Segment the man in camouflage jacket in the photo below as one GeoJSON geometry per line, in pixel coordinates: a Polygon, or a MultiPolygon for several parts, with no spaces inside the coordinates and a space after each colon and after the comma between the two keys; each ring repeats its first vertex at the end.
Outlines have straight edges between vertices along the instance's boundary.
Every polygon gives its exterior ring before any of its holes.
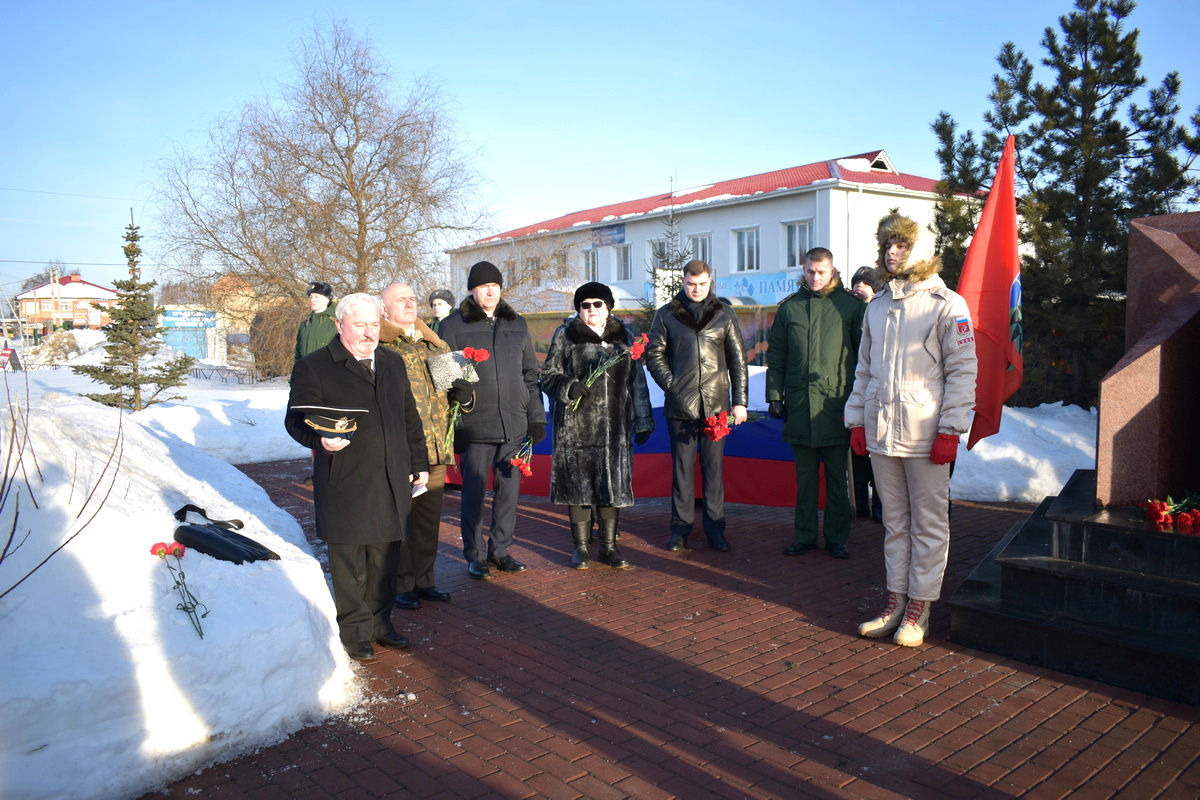
{"type": "Polygon", "coordinates": [[[402,545],[396,585],[396,606],[403,609],[418,609],[423,601],[447,601],[451,596],[434,585],[434,570],[447,465],[454,464],[454,455],[445,445],[449,419],[449,395],[462,395],[459,400],[467,402],[472,394],[470,384],[461,380],[449,393],[436,391],[426,361],[431,356],[450,352],[450,348],[418,317],[416,295],[410,286],[396,282],[385,289],[381,296],[386,316],[381,325],[380,341],[386,347],[398,353],[404,360],[416,408],[425,434],[430,470],[427,491],[413,498],[410,530],[402,545]]]}

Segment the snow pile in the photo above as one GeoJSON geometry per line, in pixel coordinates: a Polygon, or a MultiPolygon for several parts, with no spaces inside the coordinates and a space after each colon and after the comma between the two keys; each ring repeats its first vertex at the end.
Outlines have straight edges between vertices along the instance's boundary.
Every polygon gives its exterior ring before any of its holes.
{"type": "MultiPolygon", "coordinates": [[[[168,434],[142,425],[137,418],[74,396],[51,392],[34,397],[23,473],[10,462],[6,477],[14,486],[0,514],[0,526],[7,534],[17,509],[15,548],[0,564],[0,615],[0,796],[25,798],[126,797],[159,787],[206,765],[271,742],[355,703],[357,684],[336,633],[335,612],[325,579],[295,520],[270,502],[264,491],[237,470],[168,434]],[[189,588],[208,609],[201,639],[184,613],[164,561],[149,554],[152,543],[173,540],[174,511],[189,501],[218,517],[244,520],[244,533],[278,553],[281,560],[235,565],[190,550],[182,562],[189,588]],[[20,579],[74,533],[71,543],[15,588],[20,579]]],[[[12,432],[4,430],[0,439],[7,450],[12,432]]],[[[43,374],[62,377],[66,369],[43,374]]]]}

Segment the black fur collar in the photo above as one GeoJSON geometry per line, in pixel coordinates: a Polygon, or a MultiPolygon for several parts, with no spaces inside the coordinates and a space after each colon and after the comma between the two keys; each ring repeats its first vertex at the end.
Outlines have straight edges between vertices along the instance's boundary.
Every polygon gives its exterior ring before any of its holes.
{"type": "MultiPolygon", "coordinates": [[[[484,311],[472,297],[468,296],[461,302],[459,310],[464,322],[473,323],[485,320],[486,316],[484,311]]],[[[501,299],[498,304],[494,315],[496,319],[510,321],[517,319],[517,313],[505,300],[501,299]]]]}
{"type": "Polygon", "coordinates": [[[718,313],[722,305],[712,290],[702,304],[703,311],[698,322],[687,307],[688,300],[685,293],[681,290],[673,299],[670,304],[673,311],[679,319],[690,327],[700,330],[707,326],[718,313]]]}
{"type": "Polygon", "coordinates": [[[624,343],[626,339],[626,329],[621,320],[610,314],[606,321],[602,338],[579,317],[572,319],[568,325],[567,336],[574,343],[624,343]]]}

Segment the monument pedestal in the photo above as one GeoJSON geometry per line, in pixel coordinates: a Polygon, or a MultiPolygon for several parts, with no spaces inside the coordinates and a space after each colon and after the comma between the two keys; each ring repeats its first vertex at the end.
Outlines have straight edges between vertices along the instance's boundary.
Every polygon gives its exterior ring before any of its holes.
{"type": "Polygon", "coordinates": [[[951,639],[957,643],[1083,677],[1193,705],[1200,705],[1200,537],[1160,532],[1142,520],[1141,510],[1135,507],[1095,509],[1096,471],[1078,470],[1059,496],[1047,498],[1028,519],[1012,528],[949,600],[951,611],[951,639]]]}

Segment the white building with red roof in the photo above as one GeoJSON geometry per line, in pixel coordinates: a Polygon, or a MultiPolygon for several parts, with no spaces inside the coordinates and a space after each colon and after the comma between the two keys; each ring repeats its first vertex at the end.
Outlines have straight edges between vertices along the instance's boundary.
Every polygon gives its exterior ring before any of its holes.
{"type": "Polygon", "coordinates": [[[773,305],[795,290],[801,275],[805,252],[816,245],[829,248],[844,279],[859,267],[875,264],[877,249],[874,236],[878,220],[895,207],[924,226],[933,221],[936,180],[898,172],[883,149],[579,211],[490,236],[448,251],[454,273],[461,276],[460,290],[472,263],[487,259],[502,269],[508,285],[522,287],[523,310],[570,310],[573,289],[586,280],[597,280],[612,286],[620,306],[636,306],[640,298],[652,299],[649,278],[655,244],[666,237],[665,218],[673,212],[682,244],[714,268],[719,295],[748,304],[773,305]]]}

